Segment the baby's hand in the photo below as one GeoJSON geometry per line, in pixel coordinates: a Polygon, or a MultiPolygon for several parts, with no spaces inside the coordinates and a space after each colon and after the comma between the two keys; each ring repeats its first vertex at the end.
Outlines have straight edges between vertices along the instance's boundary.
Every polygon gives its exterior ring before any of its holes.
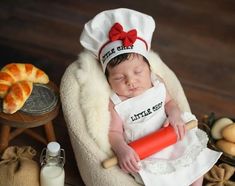
{"type": "Polygon", "coordinates": [[[122,146],[116,153],[116,154],[118,158],[119,165],[122,170],[127,173],[134,173],[139,171],[140,167],[139,167],[138,163],[140,160],[138,155],[131,147],[126,144],[127,145],[122,145],[122,146]]]}
{"type": "Polygon", "coordinates": [[[165,122],[163,126],[166,127],[170,124],[174,129],[177,135],[178,140],[182,140],[184,138],[186,130],[185,126],[185,122],[180,118],[177,119],[169,117],[168,118],[165,122]]]}

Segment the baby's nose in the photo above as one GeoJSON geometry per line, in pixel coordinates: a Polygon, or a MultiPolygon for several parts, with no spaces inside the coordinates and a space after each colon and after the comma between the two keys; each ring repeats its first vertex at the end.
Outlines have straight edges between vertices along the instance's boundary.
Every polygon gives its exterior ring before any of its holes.
{"type": "Polygon", "coordinates": [[[133,86],[135,82],[134,78],[131,78],[131,77],[127,79],[127,85],[129,86],[133,86]]]}

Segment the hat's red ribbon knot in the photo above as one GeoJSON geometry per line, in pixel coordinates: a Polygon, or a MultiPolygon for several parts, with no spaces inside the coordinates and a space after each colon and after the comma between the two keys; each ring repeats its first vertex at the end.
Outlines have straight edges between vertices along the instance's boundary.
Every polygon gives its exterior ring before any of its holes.
{"type": "Polygon", "coordinates": [[[123,31],[123,27],[119,23],[115,23],[112,27],[109,32],[109,38],[111,41],[122,40],[124,46],[128,47],[129,46],[133,45],[137,38],[137,33],[136,29],[133,29],[127,32],[123,31]]]}

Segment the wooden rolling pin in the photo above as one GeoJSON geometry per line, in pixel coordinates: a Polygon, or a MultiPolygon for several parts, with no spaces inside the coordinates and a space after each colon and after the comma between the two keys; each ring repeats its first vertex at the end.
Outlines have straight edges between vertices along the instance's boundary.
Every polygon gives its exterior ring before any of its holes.
{"type": "MultiPolygon", "coordinates": [[[[128,144],[128,145],[132,147],[139,156],[141,160],[155,153],[160,151],[165,148],[177,142],[177,135],[174,129],[170,124],[169,126],[162,128],[157,131],[143,137],[128,144]]],[[[109,168],[117,164],[118,164],[118,160],[116,156],[114,156],[109,159],[107,159],[102,162],[102,166],[105,168],[109,168]]],[[[197,127],[198,124],[196,120],[193,120],[186,123],[186,131],[187,131],[193,128],[197,127]]]]}

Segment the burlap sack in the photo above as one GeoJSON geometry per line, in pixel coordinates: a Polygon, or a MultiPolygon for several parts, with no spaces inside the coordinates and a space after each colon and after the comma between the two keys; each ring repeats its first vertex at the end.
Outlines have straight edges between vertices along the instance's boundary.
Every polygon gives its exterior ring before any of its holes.
{"type": "Polygon", "coordinates": [[[235,186],[235,182],[231,180],[230,180],[233,175],[235,171],[235,168],[232,166],[225,163],[222,163],[217,166],[218,165],[214,165],[212,169],[207,173],[206,173],[204,177],[206,182],[208,182],[204,185],[209,186],[235,186]]]}
{"type": "Polygon", "coordinates": [[[39,186],[39,173],[40,169],[38,164],[37,162],[33,160],[33,158],[36,154],[36,149],[35,151],[32,147],[28,146],[23,147],[11,146],[6,149],[3,154],[1,158],[0,165],[0,186],[39,186]]]}

